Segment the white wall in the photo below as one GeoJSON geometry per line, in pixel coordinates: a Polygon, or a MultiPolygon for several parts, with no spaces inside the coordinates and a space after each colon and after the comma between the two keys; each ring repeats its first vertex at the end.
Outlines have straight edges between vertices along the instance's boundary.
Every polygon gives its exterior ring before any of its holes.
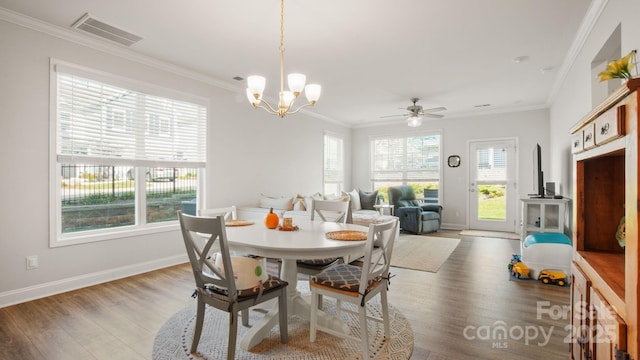
{"type": "Polygon", "coordinates": [[[551,126],[550,141],[552,154],[551,161],[551,175],[553,180],[562,183],[564,195],[571,198],[573,191],[573,178],[570,129],[598,104],[592,104],[591,92],[592,86],[592,80],[591,63],[617,26],[621,24],[621,51],[623,56],[633,49],[640,49],[640,23],[637,19],[637,15],[640,14],[640,1],[634,0],[610,0],[608,1],[598,1],[593,3],[605,3],[606,5],[591,31],[584,41],[584,45],[575,60],[561,89],[554,98],[550,111],[550,122],[551,126]]]}
{"type": "MultiPolygon", "coordinates": [[[[469,118],[447,118],[423,121],[422,128],[409,128],[403,120],[393,125],[353,129],[353,162],[352,177],[354,187],[367,190],[371,189],[370,174],[370,140],[372,136],[419,133],[430,129],[442,131],[443,190],[443,227],[462,229],[467,228],[468,190],[468,141],[475,140],[506,138],[516,138],[519,146],[518,154],[519,170],[517,179],[519,198],[531,193],[533,188],[532,167],[532,150],[538,142],[544,150],[548,149],[549,119],[548,110],[533,110],[524,112],[487,115],[469,118]],[[461,155],[461,167],[449,168],[444,163],[449,155],[461,155]]],[[[547,151],[543,151],[543,170],[547,171],[549,162],[547,151]]],[[[519,215],[520,203],[515,206],[519,215]]]]}
{"type": "Polygon", "coordinates": [[[202,76],[183,76],[187,71],[155,62],[144,63],[120,56],[114,56],[96,49],[0,20],[0,142],[1,191],[0,220],[0,307],[48,294],[149,270],[187,260],[177,224],[174,231],[49,249],[49,173],[49,61],[51,57],[102,71],[207,98],[210,102],[209,137],[206,204],[210,207],[217,206],[255,204],[261,192],[289,194],[322,192],[322,154],[324,129],[344,135],[347,157],[350,158],[350,128],[316,119],[302,113],[282,119],[252,108],[247,102],[242,89],[227,90],[214,86],[215,82],[202,76]],[[38,255],[40,264],[38,269],[26,271],[25,257],[29,255],[38,255]]]}

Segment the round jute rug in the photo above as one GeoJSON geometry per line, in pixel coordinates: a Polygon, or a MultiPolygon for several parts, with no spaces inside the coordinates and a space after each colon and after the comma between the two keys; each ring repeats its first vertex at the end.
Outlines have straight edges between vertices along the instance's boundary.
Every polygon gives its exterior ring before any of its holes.
{"type": "MultiPolygon", "coordinates": [[[[153,349],[153,360],[164,360],[203,359],[211,360],[226,359],[227,355],[228,327],[228,313],[207,306],[203,330],[197,353],[189,354],[195,320],[195,300],[193,304],[173,315],[161,328],[155,338],[153,349]]],[[[268,337],[248,352],[236,347],[236,358],[251,360],[278,359],[297,360],[324,359],[328,360],[341,359],[362,359],[360,344],[361,343],[319,332],[314,343],[309,341],[309,322],[294,315],[289,321],[289,342],[285,344],[280,343],[279,330],[277,326],[272,329],[268,337]]],[[[377,359],[409,359],[413,351],[414,335],[409,323],[402,313],[390,306],[391,329],[392,337],[385,341],[383,325],[372,321],[368,322],[370,345],[370,354],[377,359]]],[[[357,316],[342,311],[341,315],[355,336],[359,336],[359,328],[357,316]]],[[[260,310],[250,310],[250,324],[255,323],[264,313],[260,310]]],[[[367,305],[375,316],[381,316],[379,303],[367,305]]],[[[238,325],[238,339],[241,339],[248,328],[238,325]]],[[[333,310],[329,304],[336,302],[325,300],[329,313],[333,310]]],[[[351,306],[343,302],[343,306],[351,306]]]]}

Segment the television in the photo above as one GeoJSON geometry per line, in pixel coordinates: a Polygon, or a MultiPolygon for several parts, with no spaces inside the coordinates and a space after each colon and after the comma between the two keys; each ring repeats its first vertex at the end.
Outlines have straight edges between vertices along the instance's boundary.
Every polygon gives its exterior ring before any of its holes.
{"type": "Polygon", "coordinates": [[[541,157],[542,159],[541,146],[538,144],[536,144],[533,154],[533,161],[536,166],[534,169],[534,187],[535,193],[528,195],[532,198],[545,198],[544,179],[542,168],[542,162],[541,157]]]}

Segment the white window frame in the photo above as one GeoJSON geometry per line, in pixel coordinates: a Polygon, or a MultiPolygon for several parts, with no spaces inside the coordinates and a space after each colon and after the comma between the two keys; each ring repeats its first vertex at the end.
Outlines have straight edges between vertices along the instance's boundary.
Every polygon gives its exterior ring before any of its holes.
{"type": "Polygon", "coordinates": [[[412,182],[428,182],[437,180],[441,195],[443,186],[442,172],[443,154],[442,156],[443,142],[442,130],[431,130],[417,133],[390,135],[370,137],[370,180],[372,188],[375,190],[375,184],[384,182],[391,183],[395,182],[405,185],[412,182]],[[438,178],[411,178],[408,174],[412,172],[419,172],[421,169],[410,169],[406,167],[407,163],[407,151],[406,142],[408,138],[430,136],[435,136],[439,136],[438,162],[438,178]],[[376,171],[375,164],[375,141],[387,139],[392,140],[404,140],[405,146],[403,146],[402,161],[402,168],[399,170],[389,170],[388,173],[402,173],[401,177],[383,177],[376,174],[382,171],[376,171]]]}
{"type": "MultiPolygon", "coordinates": [[[[61,226],[61,164],[65,163],[64,156],[58,156],[58,121],[57,117],[58,87],[58,71],[126,89],[148,95],[196,104],[206,108],[204,139],[198,141],[204,141],[204,156],[206,157],[206,126],[210,112],[208,100],[201,97],[146,83],[51,58],[50,65],[50,161],[49,169],[50,187],[49,215],[50,231],[49,241],[50,247],[57,247],[99,241],[116,239],[154,233],[179,230],[178,220],[154,223],[146,223],[146,197],[137,195],[146,193],[145,181],[136,181],[135,225],[90,230],[67,233],[62,233],[61,226]]],[[[91,161],[102,161],[116,165],[132,165],[137,169],[136,178],[143,179],[145,175],[144,167],[190,167],[198,169],[197,194],[197,203],[200,207],[204,203],[203,196],[205,189],[205,172],[206,158],[194,161],[186,161],[182,159],[172,159],[164,161],[152,160],[141,160],[135,161],[104,158],[97,157],[91,161]]],[[[125,121],[124,126],[117,129],[124,131],[128,125],[125,121]]]]}
{"type": "Polygon", "coordinates": [[[325,130],[323,138],[323,194],[327,191],[327,184],[333,184],[337,185],[337,194],[344,190],[345,166],[345,159],[344,140],[343,135],[325,130]],[[334,149],[327,149],[327,142],[328,140],[334,141],[338,143],[336,166],[335,167],[328,167],[328,151],[334,149]],[[335,179],[327,179],[327,171],[335,171],[337,175],[335,179]]]}

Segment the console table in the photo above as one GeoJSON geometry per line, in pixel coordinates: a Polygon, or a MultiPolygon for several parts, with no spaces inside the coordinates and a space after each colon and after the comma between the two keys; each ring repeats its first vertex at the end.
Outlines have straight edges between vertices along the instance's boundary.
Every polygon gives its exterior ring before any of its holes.
{"type": "Polygon", "coordinates": [[[521,240],[523,240],[532,233],[555,232],[564,233],[565,216],[569,199],[537,198],[521,198],[522,206],[522,217],[521,240]]]}

